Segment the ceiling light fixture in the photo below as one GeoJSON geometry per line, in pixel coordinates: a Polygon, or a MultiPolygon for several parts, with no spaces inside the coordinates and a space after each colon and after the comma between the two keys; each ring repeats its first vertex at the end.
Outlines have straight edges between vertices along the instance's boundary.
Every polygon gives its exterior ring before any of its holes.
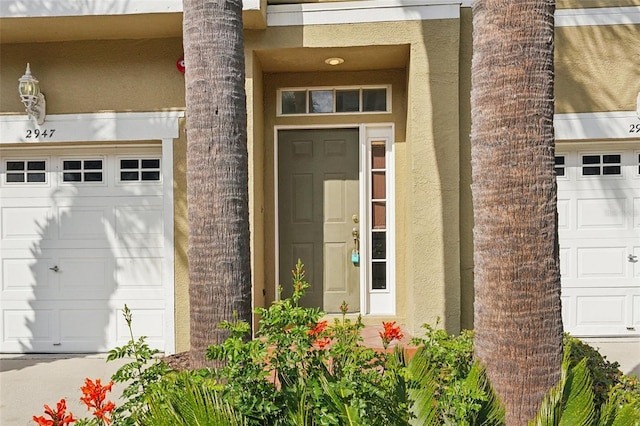
{"type": "Polygon", "coordinates": [[[332,57],[325,59],[325,63],[332,66],[336,66],[341,64],[344,63],[344,59],[340,57],[332,57]]]}

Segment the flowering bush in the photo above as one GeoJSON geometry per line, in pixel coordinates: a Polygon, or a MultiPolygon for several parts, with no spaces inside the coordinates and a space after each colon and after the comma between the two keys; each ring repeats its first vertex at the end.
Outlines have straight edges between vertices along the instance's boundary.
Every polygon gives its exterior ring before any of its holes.
{"type": "Polygon", "coordinates": [[[405,336],[401,332],[400,327],[395,325],[395,321],[391,322],[383,322],[383,331],[379,332],[382,342],[384,349],[387,349],[389,344],[394,340],[400,340],[405,336]]]}
{"type": "MultiPolygon", "coordinates": [[[[225,366],[213,373],[222,384],[219,388],[224,398],[249,419],[250,424],[302,424],[335,425],[351,424],[364,425],[406,425],[410,416],[405,382],[402,378],[404,363],[401,351],[380,353],[362,345],[361,331],[364,326],[359,315],[355,321],[346,316],[349,307],[344,303],[340,308],[343,315],[331,325],[325,320],[320,320],[325,314],[318,309],[301,307],[298,302],[309,285],[306,281],[302,263],[298,262],[293,272],[293,295],[289,298],[275,302],[268,308],[255,309],[261,318],[258,339],[244,341],[251,328],[244,322],[225,322],[221,326],[232,333],[223,344],[211,346],[207,353],[208,358],[226,361],[225,366]]],[[[386,338],[388,342],[400,338],[403,333],[391,322],[386,338]]]]}
{"type": "Polygon", "coordinates": [[[96,379],[95,382],[87,378],[85,381],[85,385],[80,388],[83,393],[83,397],[80,398],[87,406],[88,411],[94,409],[93,414],[95,422],[93,423],[88,422],[83,424],[91,424],[106,425],[110,424],[112,420],[110,416],[116,405],[111,401],[106,401],[106,393],[112,390],[113,381],[110,381],[107,385],[103,386],[100,379],[96,379]]]}
{"type": "Polygon", "coordinates": [[[103,386],[100,379],[96,379],[95,382],[88,378],[85,378],[85,385],[80,388],[83,394],[80,400],[87,405],[88,410],[93,410],[93,418],[89,419],[78,419],[74,418],[72,413],[66,413],[66,402],[63,398],[57,403],[56,410],[51,409],[48,405],[44,405],[45,414],[51,418],[47,419],[43,416],[33,416],[33,420],[40,426],[66,426],[74,424],[75,422],[76,426],[89,425],[105,426],[110,424],[112,420],[110,416],[115,407],[114,403],[107,400],[106,393],[112,390],[113,382],[103,386]]]}
{"type": "Polygon", "coordinates": [[[66,403],[65,399],[62,399],[57,403],[55,411],[48,405],[44,404],[44,413],[50,417],[50,419],[47,419],[43,416],[33,416],[33,420],[40,426],[66,426],[71,424],[77,421],[73,416],[72,412],[66,413],[66,403]]]}

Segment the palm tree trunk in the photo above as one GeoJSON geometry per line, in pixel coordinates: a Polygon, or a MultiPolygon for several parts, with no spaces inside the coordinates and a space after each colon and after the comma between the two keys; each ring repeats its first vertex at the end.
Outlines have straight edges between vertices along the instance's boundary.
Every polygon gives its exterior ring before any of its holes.
{"type": "Polygon", "coordinates": [[[205,365],[205,350],[209,345],[221,343],[227,335],[216,326],[223,320],[232,320],[235,312],[240,320],[251,321],[251,290],[248,210],[248,162],[247,143],[244,48],[241,0],[184,0],[183,29],[186,71],[185,75],[187,118],[187,173],[189,228],[189,265],[191,368],[199,368],[205,365]]]}
{"type": "Polygon", "coordinates": [[[523,425],[534,416],[544,395],[559,379],[562,356],[562,331],[559,260],[557,235],[556,186],[554,171],[553,92],[553,69],[554,0],[475,0],[473,4],[472,123],[472,189],[474,214],[475,312],[475,355],[486,365],[488,377],[505,406],[508,425],[523,425]]]}

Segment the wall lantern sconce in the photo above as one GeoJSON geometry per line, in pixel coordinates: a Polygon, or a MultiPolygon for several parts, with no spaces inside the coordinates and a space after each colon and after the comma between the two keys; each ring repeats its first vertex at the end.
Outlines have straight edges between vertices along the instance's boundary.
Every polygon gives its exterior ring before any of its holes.
{"type": "Polygon", "coordinates": [[[38,80],[31,74],[29,62],[27,64],[25,73],[19,80],[19,86],[18,88],[21,100],[25,106],[28,116],[36,121],[38,125],[44,124],[46,113],[46,103],[44,95],[40,91],[38,80]]]}

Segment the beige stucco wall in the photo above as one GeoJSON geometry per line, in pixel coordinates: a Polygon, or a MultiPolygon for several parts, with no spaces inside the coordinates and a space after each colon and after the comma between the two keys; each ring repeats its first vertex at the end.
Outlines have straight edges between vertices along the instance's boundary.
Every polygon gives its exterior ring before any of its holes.
{"type": "Polygon", "coordinates": [[[5,113],[23,113],[24,109],[17,95],[17,80],[24,74],[26,63],[30,62],[32,74],[40,81],[41,90],[47,96],[47,114],[85,113],[103,111],[155,111],[163,109],[184,108],[184,76],[176,69],[176,60],[182,56],[182,42],[180,38],[162,39],[64,42],[51,43],[3,44],[0,50],[0,112],[5,113]]]}
{"type": "MultiPolygon", "coordinates": [[[[389,69],[366,72],[353,71],[322,73],[305,73],[267,72],[264,79],[265,121],[264,131],[265,233],[265,277],[267,300],[273,300],[275,288],[273,250],[275,214],[273,200],[273,125],[357,124],[364,122],[388,122],[392,119],[396,124],[396,244],[397,320],[407,326],[410,333],[417,333],[424,322],[435,323],[437,317],[448,330],[457,331],[460,325],[459,182],[459,75],[458,57],[460,26],[458,19],[422,22],[410,22],[271,28],[264,32],[250,32],[246,38],[247,48],[259,51],[261,57],[268,55],[270,50],[305,48],[330,50],[356,46],[374,46],[405,45],[409,48],[407,62],[403,69],[389,69]],[[351,84],[393,84],[393,115],[375,115],[319,117],[275,117],[275,97],[277,87],[350,85],[351,84]]],[[[371,52],[371,64],[376,63],[375,47],[371,52]]],[[[371,322],[377,322],[381,318],[367,318],[371,322]]]]}
{"type": "Polygon", "coordinates": [[[188,260],[188,239],[189,229],[187,209],[186,149],[187,145],[186,134],[186,119],[180,119],[180,137],[174,140],[173,147],[174,169],[174,247],[175,307],[174,319],[175,323],[175,338],[176,352],[187,351],[190,347],[189,279],[188,260]]]}
{"type": "Polygon", "coordinates": [[[555,78],[556,113],[623,111],[632,111],[636,109],[636,97],[640,89],[640,56],[638,52],[638,43],[640,31],[640,25],[605,25],[600,26],[566,27],[556,28],[555,35],[556,50],[555,61],[556,80],[555,78]]]}
{"type": "Polygon", "coordinates": [[[460,141],[460,269],[460,298],[461,302],[460,315],[460,325],[462,329],[473,329],[474,280],[473,269],[474,265],[473,258],[473,213],[471,191],[471,147],[470,142],[471,120],[470,92],[471,88],[472,27],[472,17],[470,8],[463,8],[461,14],[460,35],[460,87],[459,91],[460,119],[459,135],[460,141]]]}

